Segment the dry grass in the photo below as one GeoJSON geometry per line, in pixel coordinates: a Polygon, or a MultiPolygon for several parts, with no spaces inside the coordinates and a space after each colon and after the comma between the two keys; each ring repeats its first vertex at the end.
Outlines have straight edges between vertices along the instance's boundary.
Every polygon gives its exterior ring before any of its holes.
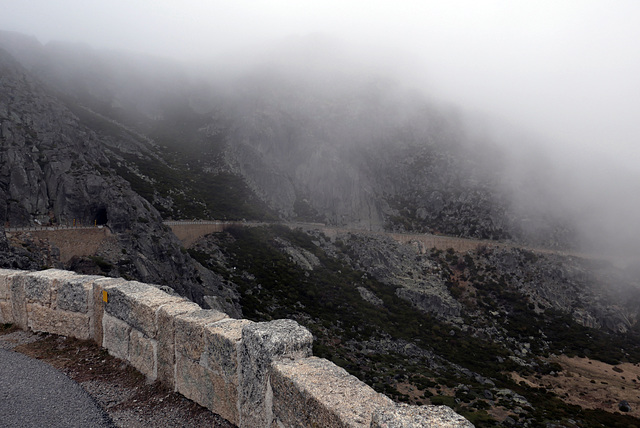
{"type": "Polygon", "coordinates": [[[615,366],[586,358],[571,358],[564,356],[552,357],[549,362],[555,362],[562,365],[563,371],[555,375],[522,378],[515,374],[511,376],[518,382],[523,380],[530,385],[537,387],[543,387],[554,392],[567,403],[578,405],[584,408],[599,409],[609,412],[619,412],[618,404],[624,399],[630,404],[632,411],[626,414],[636,417],[640,417],[640,364],[623,363],[615,366]]]}

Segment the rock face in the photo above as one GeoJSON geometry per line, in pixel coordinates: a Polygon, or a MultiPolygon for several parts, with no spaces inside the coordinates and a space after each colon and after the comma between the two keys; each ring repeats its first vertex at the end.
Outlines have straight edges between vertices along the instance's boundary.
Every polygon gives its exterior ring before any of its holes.
{"type": "Polygon", "coordinates": [[[40,257],[37,253],[31,252],[25,249],[17,248],[10,245],[5,234],[4,227],[0,226],[0,268],[4,268],[30,270],[36,269],[45,264],[44,257],[40,257]]]}
{"type": "MultiPolygon", "coordinates": [[[[161,223],[161,216],[151,204],[132,190],[130,184],[116,173],[115,168],[120,161],[113,148],[115,143],[133,150],[140,149],[141,143],[125,135],[117,142],[101,137],[88,128],[59,100],[54,97],[21,65],[4,50],[0,49],[0,184],[0,221],[14,227],[42,224],[65,225],[107,225],[116,235],[118,249],[98,256],[105,258],[103,266],[111,266],[110,273],[114,275],[126,275],[148,282],[169,285],[180,293],[208,307],[204,295],[219,295],[220,279],[181,252],[179,242],[161,223]]],[[[233,302],[234,294],[225,291],[220,299],[208,299],[217,303],[218,308],[234,315],[240,315],[238,304],[233,302]]],[[[13,258],[18,267],[27,266],[23,259],[13,258]]],[[[40,267],[49,263],[36,261],[40,267]]]]}
{"type": "MultiPolygon", "coordinates": [[[[505,150],[493,144],[475,141],[464,118],[436,106],[418,94],[406,92],[394,83],[373,77],[350,78],[331,71],[323,75],[324,66],[330,70],[334,59],[326,52],[320,52],[318,72],[322,79],[310,72],[292,76],[291,69],[301,64],[269,64],[268,73],[249,71],[238,80],[241,87],[231,101],[229,143],[225,150],[228,163],[247,180],[253,190],[284,218],[311,218],[328,224],[378,230],[385,229],[440,232],[449,235],[489,239],[511,239],[545,245],[566,245],[571,236],[562,218],[520,207],[513,202],[509,184],[514,176],[506,170],[505,150]]],[[[537,189],[536,200],[550,197],[544,189],[537,189]]],[[[527,188],[517,190],[527,195],[527,188]]]]}
{"type": "MultiPolygon", "coordinates": [[[[82,124],[76,115],[57,99],[51,96],[30,74],[3,52],[2,61],[2,101],[0,105],[0,119],[2,123],[2,132],[0,136],[3,146],[2,190],[6,196],[1,213],[3,218],[13,226],[25,226],[34,222],[83,225],[108,224],[111,229],[117,232],[132,228],[137,219],[159,220],[159,215],[149,204],[132,191],[129,184],[114,172],[112,153],[107,147],[109,143],[82,124]]],[[[123,140],[120,144],[132,144],[131,138],[123,140]]]]}
{"type": "Polygon", "coordinates": [[[50,95],[5,51],[0,51],[0,141],[2,145],[0,177],[0,218],[12,226],[27,226],[35,222],[84,225],[107,224],[116,232],[125,230],[140,217],[158,219],[158,215],[142,199],[132,192],[128,183],[115,175],[96,135],[81,125],[76,117],[62,104],[50,95]]]}
{"type": "MultiPolygon", "coordinates": [[[[419,254],[415,253],[411,247],[399,244],[388,237],[352,233],[344,236],[337,236],[337,240],[343,240],[353,255],[353,267],[368,273],[377,279],[385,283],[396,287],[396,295],[409,302],[418,309],[443,319],[454,320],[460,316],[461,306],[451,295],[442,279],[438,274],[440,268],[431,261],[419,254]]],[[[362,297],[370,302],[375,301],[375,295],[371,296],[367,294],[362,297]]]]}
{"type": "MultiPolygon", "coordinates": [[[[127,123],[129,139],[144,140],[150,135],[200,154],[189,167],[217,173],[226,172],[238,178],[281,219],[303,219],[376,230],[391,228],[398,230],[431,231],[476,238],[507,238],[559,246],[571,239],[560,218],[549,223],[547,214],[518,210],[510,199],[502,150],[489,144],[470,141],[465,120],[392,82],[374,77],[355,77],[331,68],[339,49],[316,49],[312,73],[305,64],[279,62],[277,58],[265,68],[240,72],[234,81],[221,84],[211,77],[193,80],[179,64],[102,52],[85,47],[53,43],[43,47],[30,38],[0,32],[0,43],[31,72],[51,87],[115,124],[127,123]],[[304,69],[298,76],[292,70],[304,69]]],[[[156,208],[173,209],[178,202],[180,189],[159,196],[157,188],[151,201],[156,208]]],[[[130,155],[149,152],[138,142],[122,142],[119,138],[105,142],[130,155]]],[[[308,58],[304,44],[293,46],[298,58],[308,58]]],[[[134,179],[144,179],[144,171],[134,171],[134,179]]],[[[102,207],[96,206],[85,215],[95,215],[102,207]]]]}
{"type": "MultiPolygon", "coordinates": [[[[218,325],[215,332],[200,322],[213,313],[241,317],[239,289],[246,309],[256,321],[291,316],[311,328],[321,351],[380,389],[413,382],[427,400],[430,382],[455,373],[485,388],[492,386],[493,367],[544,371],[538,360],[558,338],[546,339],[556,319],[572,324],[566,313],[583,326],[605,330],[607,335],[635,334],[638,318],[637,272],[624,274],[559,255],[543,256],[509,247],[469,254],[428,250],[422,255],[377,233],[380,229],[428,231],[466,237],[510,239],[555,246],[570,242],[570,231],[554,220],[545,224],[545,213],[529,212],[510,205],[500,150],[469,139],[461,119],[404,93],[389,82],[355,79],[345,85],[341,76],[332,76],[321,85],[313,77],[297,82],[281,70],[242,76],[224,92],[205,82],[198,87],[174,65],[153,63],[60,44],[41,46],[33,39],[0,35],[0,91],[0,266],[15,268],[67,267],[83,273],[101,273],[163,285],[213,310],[192,319],[188,303],[171,309],[180,321],[179,345],[186,356],[178,361],[173,345],[158,349],[148,337],[164,335],[143,325],[122,325],[108,311],[103,324],[110,337],[126,336],[131,349],[112,349],[122,355],[133,353],[138,366],[152,377],[171,379],[171,372],[143,364],[143,356],[157,352],[161,360],[185,368],[184,377],[173,384],[190,396],[194,379],[224,372],[215,382],[228,383],[227,393],[252,380],[266,401],[258,406],[226,409],[233,418],[244,418],[248,426],[269,424],[275,416],[267,413],[269,394],[286,394],[288,378],[274,388],[265,368],[274,364],[291,373],[319,367],[289,364],[288,357],[308,357],[312,334],[287,322],[218,325]],[[235,188],[247,185],[262,201],[267,206],[282,218],[367,228],[372,234],[336,232],[329,237],[313,231],[306,237],[285,234],[281,227],[237,247],[226,234],[205,238],[186,250],[162,222],[162,215],[190,219],[214,210],[203,201],[214,192],[250,205],[235,188]],[[54,244],[27,232],[6,239],[1,227],[75,224],[102,225],[114,233],[92,256],[73,259],[63,267],[54,244]],[[243,369],[215,367],[215,361],[199,360],[189,338],[225,341],[224,352],[241,358],[243,369]],[[483,361],[464,361],[472,342],[483,361]],[[275,349],[273,337],[295,337],[286,347],[275,349]],[[404,373],[427,365],[432,372],[404,373]],[[407,318],[388,318],[399,313],[407,318]]],[[[160,309],[150,299],[151,312],[136,315],[147,324],[164,320],[169,344],[177,324],[167,321],[169,308],[160,309]]],[[[379,426],[402,426],[403,420],[420,421],[424,413],[413,410],[402,417],[379,414],[379,426]]],[[[112,308],[124,320],[134,304],[115,295],[112,308]]],[[[48,316],[46,304],[34,312],[33,325],[45,326],[48,316]]],[[[500,393],[500,398],[528,408],[518,395],[500,393]]],[[[333,374],[348,383],[350,378],[338,369],[333,374]]],[[[62,296],[62,304],[69,305],[74,296],[62,296]]]]}
{"type": "Polygon", "coordinates": [[[231,137],[236,142],[229,152],[229,159],[257,192],[265,197],[286,218],[296,217],[296,202],[305,201],[321,220],[329,224],[355,226],[378,230],[388,226],[422,230],[437,229],[443,232],[471,236],[502,237],[508,234],[503,209],[504,203],[496,197],[498,176],[480,172],[485,166],[475,165],[475,170],[468,174],[468,158],[478,162],[478,154],[463,145],[462,124],[425,103],[420,105],[407,101],[392,84],[375,81],[350,82],[353,86],[346,90],[337,77],[334,87],[327,87],[312,80],[303,83],[287,81],[287,70],[278,70],[271,81],[249,73],[249,84],[270,88],[237,100],[237,116],[231,137]]]}
{"type": "Polygon", "coordinates": [[[606,330],[618,333],[627,333],[638,320],[638,293],[635,285],[636,279],[622,275],[621,271],[606,263],[551,255],[540,258],[530,251],[509,249],[492,252],[488,259],[488,264],[496,266],[500,272],[510,277],[511,281],[536,307],[551,308],[570,314],[575,321],[586,327],[606,330]]]}

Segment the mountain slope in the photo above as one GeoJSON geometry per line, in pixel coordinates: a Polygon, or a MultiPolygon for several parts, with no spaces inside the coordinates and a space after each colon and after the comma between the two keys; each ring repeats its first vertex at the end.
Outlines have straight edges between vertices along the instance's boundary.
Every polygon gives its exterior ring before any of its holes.
{"type": "Polygon", "coordinates": [[[156,154],[149,163],[146,147],[128,148],[126,164],[135,174],[120,171],[166,218],[302,219],[364,228],[438,232],[458,236],[513,240],[551,246],[573,245],[575,232],[566,219],[543,207],[553,207],[553,197],[545,186],[531,187],[540,178],[526,177],[528,185],[518,187],[519,199],[514,198],[505,149],[493,143],[475,138],[464,117],[450,108],[436,104],[411,88],[406,88],[386,76],[371,73],[348,57],[348,53],[329,43],[314,45],[317,49],[310,54],[308,39],[286,43],[270,57],[249,67],[239,68],[228,78],[222,69],[191,71],[171,61],[93,50],[89,47],[59,43],[37,48],[27,43],[17,44],[5,38],[4,45],[23,52],[25,44],[32,47],[25,63],[40,80],[63,96],[76,115],[104,134],[116,123],[156,144],[156,154]],[[519,207],[515,200],[544,200],[535,210],[519,207]],[[189,182],[204,183],[215,190],[206,193],[189,182]],[[107,123],[101,123],[85,109],[98,114],[107,123]]]}
{"type": "Polygon", "coordinates": [[[41,46],[32,38],[0,36],[0,100],[0,221],[11,226],[74,224],[104,224],[114,235],[90,257],[75,258],[64,266],[50,244],[24,234],[0,241],[1,265],[30,269],[55,265],[82,272],[120,276],[165,285],[201,304],[257,320],[293,317],[315,334],[315,354],[329,358],[395,400],[450,405],[480,426],[508,425],[615,426],[639,425],[634,378],[620,371],[640,362],[639,284],[637,272],[620,269],[607,262],[517,248],[522,243],[562,249],[577,238],[567,218],[548,208],[555,202],[535,162],[513,175],[507,149],[475,134],[463,116],[389,80],[332,65],[332,52],[322,51],[296,62],[267,61],[223,79],[220,74],[191,73],[171,62],[58,43],[41,46]],[[237,228],[205,237],[184,249],[162,220],[195,218],[282,220],[302,220],[351,227],[351,233],[292,230],[286,227],[237,228]],[[633,403],[631,415],[616,414],[617,402],[598,403],[595,386],[587,380],[579,388],[590,397],[583,409],[570,405],[578,399],[558,381],[587,360],[600,361],[620,387],[615,398],[633,403]],[[496,249],[482,247],[463,253],[402,245],[378,233],[381,229],[438,233],[474,238],[509,240],[517,245],[496,249]]]}
{"type": "MultiPolygon", "coordinates": [[[[135,150],[138,156],[145,156],[131,136],[125,137],[119,135],[117,141],[102,140],[58,100],[50,94],[19,64],[5,51],[0,50],[0,141],[2,149],[0,153],[0,220],[13,227],[38,224],[84,225],[105,224],[116,234],[118,250],[111,249],[111,260],[107,273],[132,277],[149,282],[171,285],[177,291],[205,305],[204,295],[217,292],[219,279],[200,267],[180,250],[179,242],[161,223],[161,216],[151,204],[132,190],[129,182],[117,174],[116,169],[125,160],[114,156],[113,144],[135,150]]],[[[224,309],[231,313],[239,313],[234,303],[223,303],[224,309]]],[[[234,296],[231,290],[224,293],[224,297],[234,296]]]]}
{"type": "Polygon", "coordinates": [[[447,404],[479,426],[511,425],[533,427],[545,422],[568,426],[594,427],[627,426],[638,422],[640,400],[634,394],[636,378],[619,379],[622,361],[627,368],[640,361],[639,286],[637,278],[623,275],[610,265],[558,255],[545,255],[518,249],[480,249],[463,253],[433,250],[423,254],[374,233],[342,233],[330,238],[320,232],[273,228],[236,228],[200,239],[189,251],[203,264],[239,287],[244,314],[254,320],[294,318],[314,333],[314,353],[334,361],[364,381],[397,400],[415,403],[447,404]],[[612,374],[602,381],[624,386],[606,402],[598,399],[600,386],[585,378],[580,385],[583,408],[570,406],[579,398],[559,383],[585,358],[600,362],[612,374]],[[631,415],[614,415],[621,400],[633,402],[631,415]],[[593,279],[599,276],[618,279],[614,292],[593,279]]]}

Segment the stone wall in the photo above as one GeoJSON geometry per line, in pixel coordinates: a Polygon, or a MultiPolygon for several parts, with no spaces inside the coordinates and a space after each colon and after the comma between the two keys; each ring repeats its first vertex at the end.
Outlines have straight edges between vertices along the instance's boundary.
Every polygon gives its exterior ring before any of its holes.
{"type": "Polygon", "coordinates": [[[75,256],[80,257],[94,255],[105,241],[111,239],[115,240],[108,228],[99,226],[97,227],[34,227],[6,229],[6,233],[7,237],[16,237],[23,240],[23,234],[29,234],[40,239],[46,240],[55,246],[60,251],[59,256],[61,263],[67,263],[75,256]]]}
{"type": "Polygon", "coordinates": [[[152,381],[160,381],[187,397],[242,428],[315,427],[473,427],[468,421],[445,406],[409,406],[396,404],[329,361],[312,356],[312,334],[293,320],[278,320],[267,322],[232,319],[222,312],[202,309],[197,304],[166,293],[152,285],[120,279],[80,275],[56,269],[35,272],[0,269],[0,323],[13,323],[21,328],[96,341],[116,357],[127,361],[152,381]]]}

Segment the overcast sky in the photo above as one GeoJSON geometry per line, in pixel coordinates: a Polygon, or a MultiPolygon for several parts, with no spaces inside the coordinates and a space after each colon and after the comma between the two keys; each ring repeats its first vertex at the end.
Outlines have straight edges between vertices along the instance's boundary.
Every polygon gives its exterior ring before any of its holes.
{"type": "Polygon", "coordinates": [[[325,34],[387,54],[395,50],[406,59],[401,64],[407,72],[419,70],[425,87],[468,109],[488,112],[516,125],[521,125],[572,150],[583,147],[604,151],[630,165],[640,164],[640,10],[640,0],[515,1],[509,0],[394,0],[119,0],[99,1],[77,0],[0,0],[0,29],[20,31],[34,35],[43,43],[52,40],[82,41],[92,46],[130,50],[188,59],[209,57],[294,35],[325,34]]]}

